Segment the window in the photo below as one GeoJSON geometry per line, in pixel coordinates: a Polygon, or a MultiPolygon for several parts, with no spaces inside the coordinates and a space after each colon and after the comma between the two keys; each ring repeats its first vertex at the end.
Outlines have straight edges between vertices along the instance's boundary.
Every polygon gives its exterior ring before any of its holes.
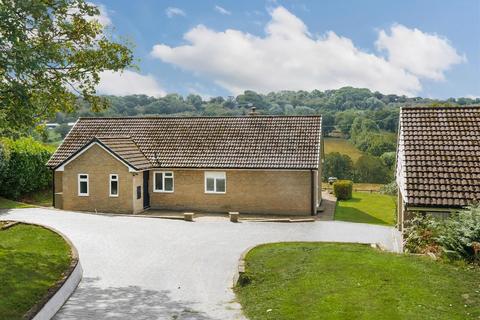
{"type": "Polygon", "coordinates": [[[154,172],[154,177],[153,186],[154,192],[173,192],[174,190],[174,177],[173,172],[161,171],[159,172],[154,172]]]}
{"type": "Polygon", "coordinates": [[[137,186],[136,191],[136,199],[141,199],[142,193],[142,188],[141,186],[137,186]]]}
{"type": "Polygon", "coordinates": [[[205,172],[205,193],[225,193],[226,191],[226,176],[225,172],[205,172]]]}
{"type": "Polygon", "coordinates": [[[118,197],[119,193],[119,179],[118,174],[110,174],[110,182],[109,180],[110,186],[109,188],[110,192],[110,197],[118,197]]]}
{"type": "Polygon", "coordinates": [[[89,196],[89,183],[88,174],[78,174],[78,195],[81,196],[89,196]]]}

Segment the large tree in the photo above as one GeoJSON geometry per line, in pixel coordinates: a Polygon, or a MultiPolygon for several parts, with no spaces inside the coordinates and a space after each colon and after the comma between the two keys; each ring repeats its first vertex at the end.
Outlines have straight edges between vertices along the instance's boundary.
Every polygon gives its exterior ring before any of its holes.
{"type": "Polygon", "coordinates": [[[107,100],[96,95],[95,87],[100,82],[100,73],[107,70],[118,71],[132,65],[132,52],[126,41],[114,41],[97,19],[101,13],[96,6],[83,0],[0,0],[0,135],[18,135],[26,132],[43,120],[54,115],[58,111],[74,111],[78,97],[87,101],[93,110],[99,110],[107,106],[107,100]]]}

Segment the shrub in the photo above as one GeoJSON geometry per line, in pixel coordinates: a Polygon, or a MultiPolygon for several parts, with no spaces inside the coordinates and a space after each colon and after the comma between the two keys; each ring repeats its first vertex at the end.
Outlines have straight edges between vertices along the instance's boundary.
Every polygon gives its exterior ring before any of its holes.
{"type": "Polygon", "coordinates": [[[380,193],[388,195],[396,196],[398,191],[398,187],[396,181],[393,181],[389,183],[384,185],[380,188],[380,193]]]}
{"type": "Polygon", "coordinates": [[[416,213],[413,218],[409,220],[405,229],[404,237],[405,243],[405,249],[407,252],[424,254],[429,252],[436,254],[440,253],[440,249],[436,239],[438,235],[438,226],[436,220],[430,215],[426,214],[416,213]]]}
{"type": "Polygon", "coordinates": [[[339,200],[347,200],[352,198],[353,182],[349,180],[338,180],[333,184],[333,188],[334,194],[337,198],[339,200]]]}
{"type": "Polygon", "coordinates": [[[22,138],[17,140],[5,139],[1,140],[2,150],[0,157],[0,161],[3,168],[0,173],[0,195],[10,198],[17,199],[24,194],[35,191],[45,189],[51,185],[52,181],[52,176],[45,164],[53,153],[53,149],[42,144],[31,138],[22,138]]]}
{"type": "Polygon", "coordinates": [[[442,248],[444,254],[449,258],[453,260],[462,259],[468,261],[467,262],[480,264],[480,207],[476,206],[456,213],[452,213],[450,217],[442,222],[440,228],[440,233],[437,239],[438,242],[442,248]]]}

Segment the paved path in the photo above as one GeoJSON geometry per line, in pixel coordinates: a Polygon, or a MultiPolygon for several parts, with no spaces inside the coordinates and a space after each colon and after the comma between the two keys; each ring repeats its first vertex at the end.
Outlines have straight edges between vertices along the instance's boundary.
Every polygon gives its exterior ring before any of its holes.
{"type": "Polygon", "coordinates": [[[0,219],[21,220],[43,224],[56,228],[70,238],[77,248],[84,271],[84,278],[76,291],[54,319],[220,319],[242,319],[241,312],[231,288],[232,280],[240,254],[247,248],[261,243],[281,241],[326,241],[380,243],[390,250],[396,250],[393,238],[394,228],[362,224],[329,221],[309,223],[259,223],[247,222],[234,224],[224,220],[205,220],[192,223],[181,221],[150,218],[107,216],[35,208],[4,211],[0,214],[0,219]]]}

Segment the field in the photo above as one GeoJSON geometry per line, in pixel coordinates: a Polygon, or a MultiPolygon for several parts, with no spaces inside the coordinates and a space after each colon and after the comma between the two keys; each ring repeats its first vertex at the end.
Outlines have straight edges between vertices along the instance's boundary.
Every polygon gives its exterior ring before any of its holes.
{"type": "Polygon", "coordinates": [[[258,246],[246,255],[246,278],[235,289],[243,310],[250,320],[281,320],[352,319],[449,319],[480,319],[480,271],[476,269],[469,269],[438,262],[426,257],[392,254],[379,251],[365,245],[324,243],[278,243],[258,246]]]}
{"type": "Polygon", "coordinates": [[[381,193],[357,192],[353,192],[353,199],[338,201],[336,207],[334,219],[336,220],[366,223],[381,224],[394,225],[395,221],[396,204],[394,196],[379,194],[381,193]]]}
{"type": "Polygon", "coordinates": [[[363,153],[355,147],[352,143],[345,139],[339,138],[324,138],[324,150],[325,154],[336,152],[350,156],[350,157],[354,163],[359,157],[363,155],[363,153]]]}

